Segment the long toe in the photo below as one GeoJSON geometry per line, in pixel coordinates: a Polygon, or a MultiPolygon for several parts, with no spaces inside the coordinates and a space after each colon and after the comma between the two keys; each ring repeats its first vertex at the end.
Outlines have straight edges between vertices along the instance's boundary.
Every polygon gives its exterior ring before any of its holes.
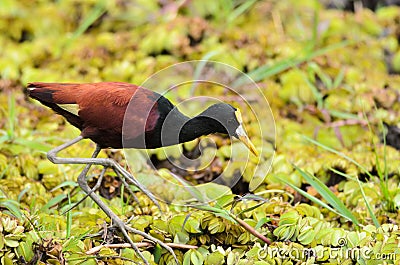
{"type": "Polygon", "coordinates": [[[116,171],[118,175],[120,175],[128,181],[134,185],[140,190],[147,196],[148,196],[153,203],[158,207],[160,211],[162,211],[159,203],[156,199],[153,193],[152,193],[143,185],[129,173],[125,170],[121,168],[117,167],[119,168],[115,168],[115,172],[116,171]]]}
{"type": "Polygon", "coordinates": [[[142,236],[156,245],[157,244],[159,245],[168,251],[173,257],[176,263],[177,264],[179,265],[179,262],[172,248],[160,240],[144,232],[133,228],[125,224],[124,225],[125,229],[131,232],[142,236]]]}

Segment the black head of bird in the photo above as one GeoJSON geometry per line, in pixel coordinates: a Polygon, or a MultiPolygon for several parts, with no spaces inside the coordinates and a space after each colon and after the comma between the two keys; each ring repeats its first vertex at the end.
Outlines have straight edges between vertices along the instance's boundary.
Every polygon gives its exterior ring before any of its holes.
{"type": "Polygon", "coordinates": [[[239,109],[234,108],[232,105],[225,103],[218,103],[211,106],[201,113],[193,118],[186,121],[180,133],[180,142],[184,142],[198,137],[201,135],[206,135],[212,133],[228,134],[230,137],[234,137],[242,141],[250,150],[253,154],[258,155],[258,153],[255,147],[252,143],[247,135],[243,125],[242,117],[239,109]]]}

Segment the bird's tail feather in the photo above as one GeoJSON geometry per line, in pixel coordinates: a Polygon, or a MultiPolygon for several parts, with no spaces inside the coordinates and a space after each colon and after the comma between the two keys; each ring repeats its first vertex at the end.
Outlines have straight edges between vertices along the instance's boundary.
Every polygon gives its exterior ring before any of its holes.
{"type": "Polygon", "coordinates": [[[27,87],[29,96],[39,101],[40,102],[66,118],[71,124],[80,129],[82,129],[83,123],[79,116],[69,111],[62,107],[62,104],[75,104],[77,96],[76,93],[72,93],[71,89],[75,88],[77,84],[57,83],[49,83],[36,82],[32,83],[29,83],[27,87]]]}
{"type": "Polygon", "coordinates": [[[72,92],[77,86],[77,84],[63,83],[52,83],[34,82],[28,84],[27,88],[28,90],[29,96],[43,103],[45,102],[49,103],[64,104],[75,104],[76,102],[77,94],[72,92]]]}

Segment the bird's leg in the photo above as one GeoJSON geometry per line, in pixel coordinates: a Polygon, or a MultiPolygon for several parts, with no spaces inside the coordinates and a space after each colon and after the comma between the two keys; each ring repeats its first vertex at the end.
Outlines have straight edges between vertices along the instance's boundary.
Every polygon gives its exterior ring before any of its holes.
{"type": "Polygon", "coordinates": [[[123,184],[127,190],[130,195],[131,195],[134,200],[139,206],[140,209],[140,206],[141,208],[140,203],[138,198],[129,186],[129,185],[126,181],[124,177],[120,177],[122,176],[117,172],[116,173],[117,175],[121,180],[123,184]]]}
{"type": "MultiPolygon", "coordinates": [[[[98,179],[95,185],[90,191],[90,193],[91,193],[97,190],[101,185],[101,183],[107,168],[105,166],[100,174],[98,179]]],[[[63,214],[61,215],[65,214],[70,211],[76,207],[81,203],[87,198],[89,197],[89,194],[84,194],[86,195],[72,206],[65,211],[61,213],[63,214]]],[[[86,165],[90,167],[92,165],[86,165]]]]}
{"type": "Polygon", "coordinates": [[[171,247],[170,247],[161,241],[139,230],[129,227],[99,198],[90,188],[86,180],[86,176],[92,164],[93,165],[101,165],[106,168],[111,167],[118,175],[118,172],[136,186],[150,198],[158,207],[159,205],[152,194],[145,188],[124,169],[112,159],[100,158],[96,158],[101,149],[98,144],[91,158],[65,158],[57,157],[57,153],[65,149],[82,140],[83,136],[78,136],[78,137],[53,149],[48,152],[47,156],[50,161],[56,164],[87,164],[78,177],[78,183],[81,189],[98,205],[100,209],[106,213],[108,217],[112,220],[121,231],[126,239],[132,246],[135,251],[144,262],[146,265],[148,262],[128,235],[127,230],[142,236],[166,249],[174,258],[177,264],[179,264],[179,262],[171,247]]]}
{"type": "MultiPolygon", "coordinates": [[[[90,168],[91,164],[87,164],[78,177],[78,183],[81,189],[95,202],[106,215],[110,217],[110,218],[119,228],[134,250],[139,256],[146,265],[148,262],[138,248],[130,238],[125,228],[122,220],[110,209],[105,204],[96,194],[92,192],[92,191],[88,185],[86,178],[86,176],[90,168]]],[[[92,156],[93,159],[99,154],[100,148],[96,145],[96,149],[92,156]]]]}
{"type": "MultiPolygon", "coordinates": [[[[113,160],[109,159],[113,164],[112,168],[113,166],[114,171],[118,174],[118,172],[120,173],[122,177],[121,179],[124,178],[126,179],[135,186],[139,188],[142,192],[146,194],[147,198],[148,196],[152,202],[161,210],[161,208],[158,202],[155,198],[153,194],[149,191],[128,172],[120,165],[113,160]]],[[[129,190],[129,186],[125,186],[128,188],[129,190]]]]}
{"type": "Polygon", "coordinates": [[[101,165],[107,167],[113,168],[113,169],[117,174],[120,173],[122,177],[126,178],[128,180],[134,185],[140,189],[146,196],[148,196],[157,207],[160,208],[159,204],[152,193],[149,191],[128,172],[120,165],[115,161],[111,159],[107,158],[97,158],[92,156],[92,158],[67,158],[57,157],[57,153],[65,149],[82,140],[84,138],[81,136],[79,136],[74,139],[63,144],[49,151],[47,154],[48,159],[52,162],[56,164],[80,164],[101,165]]]}
{"type": "MultiPolygon", "coordinates": [[[[175,254],[171,248],[161,241],[139,230],[130,227],[125,224],[95,193],[91,192],[92,191],[88,185],[86,179],[86,175],[91,165],[87,165],[78,177],[78,183],[82,190],[91,197],[92,200],[99,206],[102,211],[106,213],[115,224],[121,231],[132,247],[142,260],[147,264],[149,264],[145,258],[129,236],[126,230],[128,230],[136,234],[138,234],[151,241],[158,244],[168,250],[173,256],[178,265],[178,261],[175,254]]],[[[97,156],[99,148],[98,146],[92,157],[97,156]]]]}

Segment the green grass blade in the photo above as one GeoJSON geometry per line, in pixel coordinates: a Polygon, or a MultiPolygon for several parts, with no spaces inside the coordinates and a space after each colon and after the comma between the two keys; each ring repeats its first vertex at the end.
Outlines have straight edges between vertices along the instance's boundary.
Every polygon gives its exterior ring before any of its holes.
{"type": "Polygon", "coordinates": [[[335,169],[331,167],[327,168],[336,174],[344,177],[351,180],[356,181],[357,181],[357,178],[349,175],[345,173],[335,169]]]}
{"type": "MultiPolygon", "coordinates": [[[[396,209],[395,203],[393,197],[390,193],[389,191],[388,176],[387,161],[386,142],[386,137],[384,127],[382,120],[380,120],[379,124],[380,130],[384,133],[383,140],[383,161],[384,165],[383,166],[383,171],[380,164],[380,158],[373,137],[371,137],[371,142],[374,147],[375,162],[377,170],[378,175],[380,180],[380,184],[381,192],[383,193],[383,197],[386,203],[386,207],[389,211],[393,212],[397,210],[396,209]]],[[[365,112],[365,110],[363,114],[367,122],[368,127],[371,134],[374,134],[370,123],[367,117],[365,112]]],[[[377,108],[375,105],[375,109],[377,112],[377,108]]]]}
{"type": "Polygon", "coordinates": [[[308,183],[313,186],[324,199],[335,209],[340,213],[340,215],[352,221],[354,224],[359,225],[359,223],[357,219],[352,213],[336,195],[322,182],[317,178],[314,176],[312,176],[307,173],[295,165],[293,165],[295,168],[308,183]]]}
{"type": "Polygon", "coordinates": [[[332,88],[338,88],[340,84],[341,84],[344,79],[345,75],[345,70],[342,68],[341,68],[338,74],[335,78],[333,82],[332,88]]]}
{"type": "Polygon", "coordinates": [[[47,212],[50,208],[59,203],[63,200],[66,199],[67,195],[63,194],[59,194],[48,201],[41,209],[42,212],[47,212]]]}
{"type": "Polygon", "coordinates": [[[47,152],[51,150],[51,148],[50,146],[39,141],[32,140],[28,140],[23,138],[16,138],[14,142],[17,144],[24,146],[33,150],[38,151],[47,152]]]}
{"type": "Polygon", "coordinates": [[[239,212],[237,215],[240,215],[247,212],[252,211],[261,206],[265,204],[265,202],[260,202],[262,203],[259,203],[251,207],[245,209],[239,212]]]}
{"type": "MultiPolygon", "coordinates": [[[[72,224],[72,216],[71,211],[68,211],[66,215],[67,220],[66,225],[66,238],[70,238],[71,234],[72,224]]],[[[68,192],[68,201],[69,207],[72,207],[71,198],[70,199],[70,195],[68,192]]]]}
{"type": "Polygon", "coordinates": [[[292,188],[303,196],[310,200],[311,201],[333,212],[338,215],[340,215],[347,219],[349,219],[345,216],[344,216],[333,208],[331,207],[327,204],[317,198],[313,196],[301,189],[296,186],[290,182],[284,179],[281,179],[284,183],[292,188]]]}
{"type": "Polygon", "coordinates": [[[97,5],[92,9],[88,15],[84,20],[79,26],[77,29],[67,41],[64,47],[67,47],[80,36],[101,16],[106,12],[106,2],[103,0],[102,1],[98,1],[97,5]]]}
{"type": "Polygon", "coordinates": [[[362,194],[363,198],[373,222],[376,227],[380,227],[380,225],[374,213],[370,204],[367,199],[367,197],[365,193],[363,188],[362,187],[361,183],[357,178],[357,182],[360,188],[360,190],[362,194]]]}
{"type": "Polygon", "coordinates": [[[248,0],[235,9],[234,10],[234,11],[230,13],[227,19],[228,23],[231,23],[237,18],[251,8],[257,1],[258,0],[248,0]]]}
{"type": "Polygon", "coordinates": [[[66,187],[73,187],[71,188],[79,186],[77,183],[78,182],[72,181],[65,181],[63,182],[50,190],[50,192],[53,192],[57,190],[58,189],[60,189],[66,187]]]}
{"type": "MultiPolygon", "coordinates": [[[[376,163],[381,184],[381,188],[385,198],[387,201],[392,203],[392,199],[389,192],[388,183],[388,175],[386,149],[386,135],[384,135],[383,138],[383,160],[384,166],[383,170],[381,169],[379,161],[379,156],[375,148],[374,147],[374,151],[376,159],[376,163]]],[[[384,126],[382,120],[380,120],[379,124],[380,130],[384,132],[384,126]]],[[[370,130],[372,133],[372,129],[369,122],[368,121],[368,126],[370,130]]]]}
{"type": "MultiPolygon", "coordinates": [[[[309,53],[301,57],[294,57],[283,60],[279,62],[272,66],[268,64],[262,66],[248,73],[248,75],[254,82],[258,82],[288,69],[310,60],[314,58],[325,54],[340,48],[342,48],[352,43],[348,41],[341,41],[343,42],[336,43],[320,49],[309,53]]],[[[241,77],[234,82],[232,86],[234,88],[238,87],[247,83],[249,79],[248,77],[241,77]]]]}
{"type": "Polygon", "coordinates": [[[193,185],[189,182],[185,180],[179,176],[169,171],[164,173],[159,171],[159,174],[167,174],[173,177],[176,181],[182,185],[181,187],[182,187],[195,199],[200,203],[204,203],[206,202],[206,198],[204,198],[203,194],[193,185]]]}
{"type": "Polygon", "coordinates": [[[214,213],[217,217],[218,216],[222,217],[234,223],[237,223],[237,221],[233,218],[229,212],[229,211],[210,206],[211,205],[193,205],[195,206],[190,206],[192,207],[200,210],[207,211],[214,213]]]}
{"type": "MultiPolygon", "coordinates": [[[[194,73],[193,80],[199,80],[200,77],[204,68],[212,57],[220,53],[222,51],[218,50],[213,50],[204,55],[200,60],[200,62],[198,63],[194,73]]],[[[198,85],[196,82],[193,82],[190,89],[191,96],[193,96],[195,89],[198,85]]]]}
{"type": "Polygon", "coordinates": [[[330,115],[333,117],[335,117],[341,119],[349,119],[358,120],[362,120],[358,115],[350,113],[340,111],[336,110],[329,110],[330,115]]]}
{"type": "Polygon", "coordinates": [[[227,206],[232,204],[234,200],[235,196],[234,194],[228,194],[230,195],[226,195],[222,196],[215,201],[215,207],[222,209],[227,206]]]}
{"type": "Polygon", "coordinates": [[[361,169],[371,178],[373,178],[373,177],[369,171],[363,166],[356,161],[350,157],[340,152],[321,143],[320,143],[317,141],[304,135],[302,135],[303,138],[308,141],[322,148],[339,156],[346,159],[347,160],[355,165],[361,169]]]}
{"type": "Polygon", "coordinates": [[[11,93],[9,94],[8,103],[8,131],[7,129],[8,140],[13,140],[15,136],[15,130],[16,112],[15,101],[15,97],[13,93],[11,93]]]}
{"type": "MultiPolygon", "coordinates": [[[[302,135],[303,138],[308,141],[316,145],[341,157],[344,158],[352,163],[358,167],[366,174],[372,179],[373,177],[372,175],[366,168],[356,161],[348,156],[336,150],[316,141],[306,136],[302,135]]],[[[361,183],[357,177],[357,182],[359,186],[365,203],[369,213],[375,226],[378,227],[380,226],[378,221],[375,215],[369,202],[368,201],[361,183]]]]}
{"type": "Polygon", "coordinates": [[[17,218],[21,220],[22,218],[22,213],[19,206],[19,203],[15,201],[7,199],[4,199],[6,200],[0,202],[0,208],[4,208],[6,209],[13,215],[17,218]]]}
{"type": "Polygon", "coordinates": [[[302,72],[301,73],[303,79],[309,87],[311,90],[317,103],[317,107],[320,109],[323,108],[323,96],[322,94],[316,86],[310,80],[307,75],[302,72]]]}

